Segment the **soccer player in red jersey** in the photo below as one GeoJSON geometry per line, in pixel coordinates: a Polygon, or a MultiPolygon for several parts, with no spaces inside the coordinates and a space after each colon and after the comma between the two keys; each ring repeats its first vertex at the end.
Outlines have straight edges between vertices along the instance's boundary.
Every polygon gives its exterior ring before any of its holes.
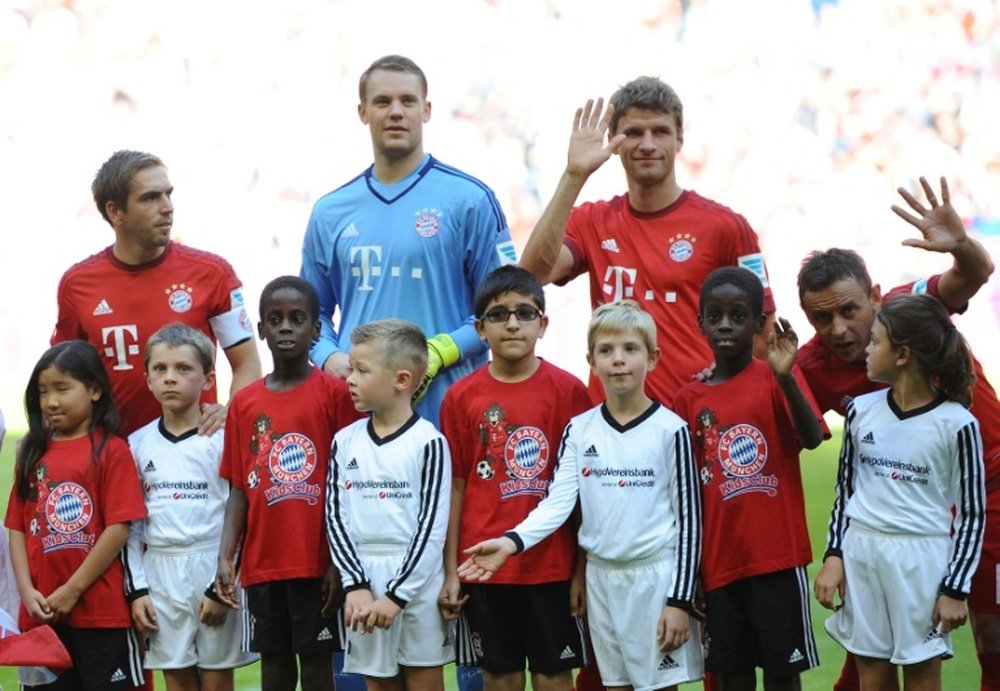
{"type": "MultiPolygon", "coordinates": [[[[946,180],[941,178],[941,200],[924,178],[919,179],[927,200],[926,206],[905,190],[898,191],[912,211],[894,205],[892,211],[919,230],[922,237],[904,240],[904,245],[953,255],[953,265],[943,273],[896,287],[883,296],[879,285],[874,283],[862,258],[854,251],[834,248],[807,256],[798,275],[800,305],[817,334],[799,350],[799,365],[822,411],[834,410],[843,415],[851,398],[884,387],[882,383],[869,381],[865,364],[865,348],[869,341],[875,314],[884,299],[898,294],[927,293],[939,299],[952,313],[964,311],[968,302],[988,280],[994,267],[987,251],[968,234],[952,206],[946,180]]],[[[996,576],[1000,563],[1000,401],[976,360],[972,412],[979,420],[983,438],[987,493],[986,534],[969,601],[970,617],[982,673],[981,690],[1000,689],[1000,598],[996,576]]],[[[835,689],[847,691],[860,688],[850,655],[835,689]]]]}
{"type": "MultiPolygon", "coordinates": [[[[62,276],[58,290],[58,316],[51,343],[74,339],[87,340],[96,347],[111,377],[114,396],[122,412],[122,435],[126,435],[160,416],[160,407],[144,380],[143,351],[148,337],[167,323],[179,321],[200,330],[221,345],[233,371],[231,393],[261,377],[261,367],[253,337],[252,326],[244,308],[241,282],[227,261],[218,256],[169,241],[173,222],[172,184],[162,160],[148,153],[123,150],[114,153],[100,168],[91,186],[96,206],[115,233],[114,244],[70,267],[62,276]]],[[[223,426],[226,408],[217,404],[214,386],[202,400],[206,404],[198,430],[208,434],[223,426]]]]}

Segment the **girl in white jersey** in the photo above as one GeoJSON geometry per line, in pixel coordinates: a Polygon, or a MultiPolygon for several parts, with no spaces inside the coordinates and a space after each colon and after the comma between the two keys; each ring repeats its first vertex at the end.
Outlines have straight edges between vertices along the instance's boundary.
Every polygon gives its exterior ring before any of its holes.
{"type": "Polygon", "coordinates": [[[834,609],[834,594],[839,593],[844,605],[825,623],[831,636],[856,656],[862,688],[897,688],[897,665],[903,667],[904,689],[941,689],[941,660],[952,655],[949,631],[965,623],[968,615],[966,600],[979,557],[983,532],[985,499],[982,445],[977,421],[968,410],[974,378],[969,348],[939,301],[927,295],[904,295],[886,301],[877,315],[866,351],[868,378],[889,384],[890,388],[857,397],[847,408],[837,487],[824,563],[815,583],[815,594],[823,606],[834,609]]]}

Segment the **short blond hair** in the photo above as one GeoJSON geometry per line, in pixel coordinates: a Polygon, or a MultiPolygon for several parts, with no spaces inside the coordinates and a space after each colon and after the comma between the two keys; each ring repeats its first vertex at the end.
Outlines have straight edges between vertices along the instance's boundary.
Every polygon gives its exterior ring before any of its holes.
{"type": "Polygon", "coordinates": [[[588,342],[588,353],[592,355],[598,335],[604,333],[616,334],[628,331],[637,333],[646,346],[648,352],[652,354],[657,346],[657,335],[655,322],[650,314],[641,308],[639,304],[632,300],[622,300],[615,302],[601,305],[593,313],[588,328],[587,338],[588,342]]]}
{"type": "Polygon", "coordinates": [[[414,324],[400,319],[384,319],[367,323],[354,328],[351,333],[351,345],[371,344],[378,350],[381,364],[390,369],[405,369],[411,372],[416,383],[420,384],[426,372],[428,360],[427,341],[421,329],[414,324]]]}
{"type": "Polygon", "coordinates": [[[175,348],[186,345],[191,347],[207,375],[214,371],[216,345],[201,331],[180,322],[173,322],[159,329],[148,339],[144,353],[144,367],[148,372],[153,350],[156,346],[163,345],[170,348],[175,348]]]}

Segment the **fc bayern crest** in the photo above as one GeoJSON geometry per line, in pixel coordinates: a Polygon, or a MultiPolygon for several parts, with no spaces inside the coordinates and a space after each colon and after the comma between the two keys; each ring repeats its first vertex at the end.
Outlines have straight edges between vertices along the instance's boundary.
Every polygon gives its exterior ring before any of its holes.
{"type": "Polygon", "coordinates": [[[679,263],[689,260],[694,255],[694,247],[691,241],[686,239],[678,239],[671,244],[669,250],[669,255],[672,260],[679,263]]]}
{"type": "Polygon", "coordinates": [[[543,432],[535,427],[525,426],[517,429],[510,435],[504,447],[504,457],[507,468],[512,477],[525,480],[534,478],[544,471],[548,464],[549,454],[549,445],[543,432]]]}
{"type": "Polygon", "coordinates": [[[69,482],[65,482],[57,486],[48,496],[45,507],[46,518],[51,530],[58,533],[65,534],[77,533],[89,524],[93,515],[93,505],[88,493],[85,488],[78,484],[69,482]]]}
{"type": "Polygon", "coordinates": [[[269,454],[269,468],[272,476],[276,482],[283,484],[300,483],[307,479],[314,471],[316,464],[316,449],[310,438],[298,433],[288,433],[275,442],[269,454]]]}
{"type": "Polygon", "coordinates": [[[434,236],[439,232],[441,212],[434,209],[422,209],[416,213],[417,218],[415,224],[415,229],[418,235],[424,238],[430,238],[434,236]]]}
{"type": "Polygon", "coordinates": [[[193,299],[190,290],[187,286],[182,284],[178,285],[173,285],[166,290],[168,305],[173,312],[180,313],[184,313],[189,311],[193,306],[193,299]]]}
{"type": "Polygon", "coordinates": [[[753,425],[742,423],[733,426],[726,430],[720,437],[718,445],[718,456],[724,471],[731,477],[748,477],[759,474],[767,461],[767,444],[763,434],[753,425]]]}

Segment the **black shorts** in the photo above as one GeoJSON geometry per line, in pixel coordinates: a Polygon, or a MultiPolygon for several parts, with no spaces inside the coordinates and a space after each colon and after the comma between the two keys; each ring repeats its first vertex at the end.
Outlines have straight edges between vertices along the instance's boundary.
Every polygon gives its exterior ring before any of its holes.
{"type": "Polygon", "coordinates": [[[141,685],[144,681],[141,648],[135,632],[130,628],[72,628],[57,624],[52,626],[69,653],[74,666],[62,674],[51,684],[23,688],[50,691],[112,691],[128,689],[141,685]]]}
{"type": "Polygon", "coordinates": [[[249,651],[261,653],[279,653],[312,654],[342,651],[342,633],[339,613],[327,619],[321,616],[323,578],[295,579],[260,583],[244,588],[250,621],[249,651]]]}
{"type": "Polygon", "coordinates": [[[492,675],[524,671],[526,662],[531,673],[554,674],[583,666],[583,651],[581,629],[578,620],[569,613],[569,581],[530,585],[484,584],[462,584],[462,591],[470,598],[463,607],[459,627],[459,664],[473,664],[473,660],[463,659],[461,641],[467,641],[479,665],[492,675]]]}
{"type": "Polygon", "coordinates": [[[797,567],[787,570],[745,578],[706,593],[706,625],[707,643],[706,670],[715,673],[743,672],[759,667],[772,674],[784,676],[799,673],[818,665],[819,661],[809,613],[809,590],[805,567],[797,567]]]}

